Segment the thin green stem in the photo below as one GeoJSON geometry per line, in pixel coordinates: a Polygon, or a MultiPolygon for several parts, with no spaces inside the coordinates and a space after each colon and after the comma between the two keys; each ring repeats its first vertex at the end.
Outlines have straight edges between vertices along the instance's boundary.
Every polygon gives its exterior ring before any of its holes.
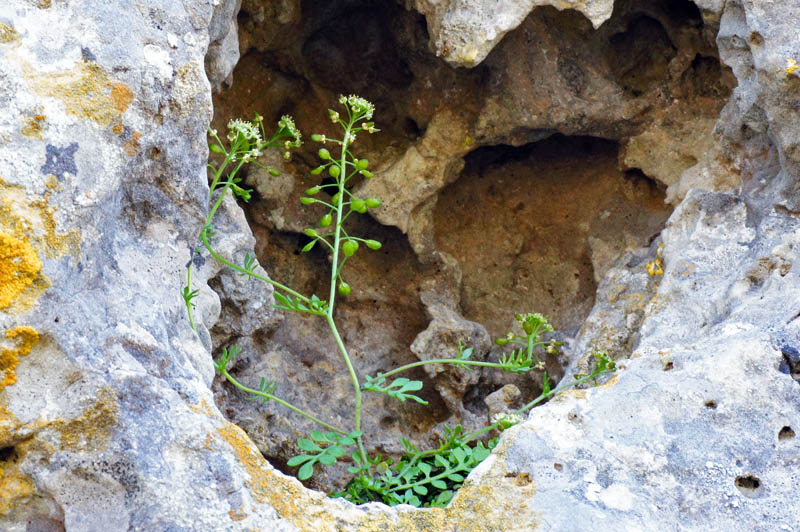
{"type": "Polygon", "coordinates": [[[388,377],[396,374],[405,371],[418,367],[431,364],[448,364],[465,365],[487,367],[502,369],[506,368],[509,366],[498,363],[455,359],[452,358],[448,359],[437,359],[415,362],[396,368],[385,373],[380,373],[378,377],[388,377]]]}
{"type": "Polygon", "coordinates": [[[303,295],[280,283],[269,278],[255,273],[227,260],[216,252],[209,244],[207,235],[205,233],[201,233],[201,239],[212,257],[229,267],[241,273],[270,284],[283,291],[307,303],[310,303],[311,299],[303,295]]]}
{"type": "MultiPolygon", "coordinates": [[[[518,415],[524,413],[532,408],[539,403],[567,389],[571,388],[588,381],[597,379],[600,376],[613,373],[607,370],[596,374],[591,374],[574,380],[568,383],[563,384],[551,390],[547,393],[543,393],[539,396],[511,414],[518,415]]],[[[467,435],[462,441],[466,443],[498,427],[501,422],[497,422],[467,435]]]]}
{"type": "MultiPolygon", "coordinates": [[[[194,252],[194,247],[190,255],[190,260],[189,264],[187,268],[187,286],[189,291],[192,291],[191,284],[192,271],[194,252]]],[[[188,316],[191,328],[196,332],[197,332],[196,326],[193,318],[192,305],[190,300],[185,300],[188,316]]]]}
{"type": "Polygon", "coordinates": [[[312,415],[284,400],[269,393],[262,392],[241,384],[233,377],[228,372],[226,368],[221,373],[229,382],[239,389],[250,394],[260,396],[268,400],[274,401],[330,430],[346,436],[348,432],[332,425],[312,415]]]}

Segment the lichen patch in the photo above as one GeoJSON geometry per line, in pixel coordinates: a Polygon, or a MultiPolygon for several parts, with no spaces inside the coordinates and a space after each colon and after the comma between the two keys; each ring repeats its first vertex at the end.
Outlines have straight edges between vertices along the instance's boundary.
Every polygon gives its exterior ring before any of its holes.
{"type": "Polygon", "coordinates": [[[42,262],[30,242],[24,239],[18,238],[4,232],[0,232],[0,309],[6,309],[26,290],[33,284],[39,275],[42,268],[42,262]]]}

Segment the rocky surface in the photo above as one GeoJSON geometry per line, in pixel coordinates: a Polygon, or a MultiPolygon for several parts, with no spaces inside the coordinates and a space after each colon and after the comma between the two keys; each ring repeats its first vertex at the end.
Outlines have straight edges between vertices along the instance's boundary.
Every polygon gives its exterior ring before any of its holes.
{"type": "MultiPolygon", "coordinates": [[[[363,93],[384,110],[385,130],[360,146],[379,169],[364,190],[384,195],[388,207],[355,229],[378,233],[390,254],[367,254],[352,273],[360,282],[339,317],[364,373],[431,356],[447,342],[469,336],[482,358],[497,356],[487,341],[506,325],[493,309],[519,306],[518,290],[502,291],[510,278],[544,286],[559,277],[536,261],[568,264],[565,283],[552,286],[566,303],[544,298],[556,319],[575,329],[567,373],[582,371],[585,351],[596,346],[613,352],[623,370],[602,387],[565,393],[504,436],[496,452],[474,472],[449,508],[424,511],[331,501],[275,470],[261,454],[281,459],[299,427],[271,405],[257,410],[213,379],[212,352],[235,341],[247,349],[236,370],[244,377],[269,374],[298,402],[315,397],[330,405],[331,419],[348,416],[325,337],[313,323],[284,317],[270,309],[271,291],[221,270],[212,260],[190,253],[207,208],[205,128],[212,119],[211,86],[224,87],[238,54],[232,21],[238,2],[143,2],[101,7],[87,3],[14,0],[0,11],[0,158],[0,529],[12,532],[123,530],[571,530],[575,529],[800,530],[793,507],[800,457],[800,328],[797,259],[800,160],[794,40],[800,2],[615,2],[562,2],[531,11],[538,2],[508,2],[497,17],[484,15],[491,2],[408,3],[428,19],[394,4],[362,6],[353,2],[244,2],[238,17],[243,58],[217,100],[216,117],[293,112],[304,131],[325,130],[319,114],[339,91],[363,93]],[[496,285],[475,273],[498,250],[478,245],[458,209],[468,199],[481,207],[495,242],[508,248],[496,285]],[[512,240],[521,221],[534,234],[571,207],[587,217],[550,228],[572,237],[542,256],[539,240],[512,240]],[[189,328],[179,291],[188,260],[194,261],[199,336],[189,328]],[[516,215],[512,198],[545,188],[564,208],[527,198],[516,215]],[[659,236],[654,237],[667,214],[659,187],[676,207],[659,236]],[[427,51],[428,42],[447,61],[476,67],[456,70],[427,51]],[[581,141],[600,148],[581,152],[581,141]]],[[[261,196],[245,214],[229,202],[219,220],[221,251],[235,257],[255,248],[268,273],[321,293],[325,255],[296,256],[298,232],[315,217],[296,206],[312,158],[301,152],[277,182],[250,175],[261,196]]],[[[374,443],[386,451],[402,428],[423,440],[445,419],[477,422],[509,400],[538,393],[536,380],[504,382],[494,375],[431,372],[424,377],[433,408],[390,410],[377,400],[367,421],[385,431],[374,443]]]]}

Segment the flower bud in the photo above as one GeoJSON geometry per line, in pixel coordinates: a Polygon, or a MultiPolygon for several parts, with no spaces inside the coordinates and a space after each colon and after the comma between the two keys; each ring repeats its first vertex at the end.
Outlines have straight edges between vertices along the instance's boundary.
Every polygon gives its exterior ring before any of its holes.
{"type": "Polygon", "coordinates": [[[341,280],[338,286],[338,293],[343,296],[348,296],[351,292],[351,288],[349,284],[341,280]]]}
{"type": "Polygon", "coordinates": [[[340,174],[340,168],[339,166],[334,164],[330,166],[328,171],[330,176],[334,178],[338,178],[340,174]]]}
{"type": "Polygon", "coordinates": [[[316,142],[322,142],[323,136],[320,134],[312,134],[311,139],[316,142]]]}
{"type": "Polygon", "coordinates": [[[223,148],[218,144],[210,144],[209,148],[211,152],[219,154],[223,154],[224,152],[223,148]]]}
{"type": "Polygon", "coordinates": [[[367,211],[366,201],[360,199],[357,199],[352,202],[351,207],[353,211],[363,214],[367,211]]]}
{"type": "Polygon", "coordinates": [[[375,208],[381,206],[381,200],[377,198],[369,198],[365,200],[365,203],[368,208],[375,208]]]}
{"type": "Polygon", "coordinates": [[[350,257],[356,253],[359,247],[358,242],[351,240],[346,240],[342,245],[342,249],[346,257],[350,257]]]}
{"type": "Polygon", "coordinates": [[[306,190],[305,193],[306,194],[310,196],[316,195],[320,191],[321,187],[319,186],[315,186],[306,190]]]}
{"type": "Polygon", "coordinates": [[[320,219],[320,226],[323,227],[327,227],[331,225],[332,221],[332,215],[329,213],[325,215],[320,219]]]}
{"type": "Polygon", "coordinates": [[[367,169],[370,162],[366,159],[359,159],[356,164],[356,169],[359,171],[363,171],[367,169]]]}
{"type": "Polygon", "coordinates": [[[321,148],[318,152],[319,157],[324,160],[328,160],[331,158],[330,153],[327,149],[323,148],[321,148]]]}
{"type": "Polygon", "coordinates": [[[302,204],[307,206],[313,204],[315,200],[312,198],[306,197],[302,197],[301,196],[300,201],[302,204]]]}
{"type": "Polygon", "coordinates": [[[366,240],[365,243],[369,248],[373,250],[377,250],[381,248],[382,246],[381,242],[374,240],[369,239],[371,240],[366,240]]]}
{"type": "Polygon", "coordinates": [[[333,205],[338,206],[338,204],[340,197],[340,193],[337,192],[331,199],[331,201],[333,205]]]}

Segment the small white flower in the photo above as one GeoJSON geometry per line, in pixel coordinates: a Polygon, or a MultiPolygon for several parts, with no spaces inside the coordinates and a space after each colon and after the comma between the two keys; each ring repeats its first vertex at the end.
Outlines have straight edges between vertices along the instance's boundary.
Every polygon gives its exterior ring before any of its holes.
{"type": "Polygon", "coordinates": [[[521,422],[522,422],[522,418],[518,414],[512,413],[507,413],[501,412],[493,415],[491,419],[492,424],[498,423],[499,427],[502,431],[506,429],[521,422]]]}

